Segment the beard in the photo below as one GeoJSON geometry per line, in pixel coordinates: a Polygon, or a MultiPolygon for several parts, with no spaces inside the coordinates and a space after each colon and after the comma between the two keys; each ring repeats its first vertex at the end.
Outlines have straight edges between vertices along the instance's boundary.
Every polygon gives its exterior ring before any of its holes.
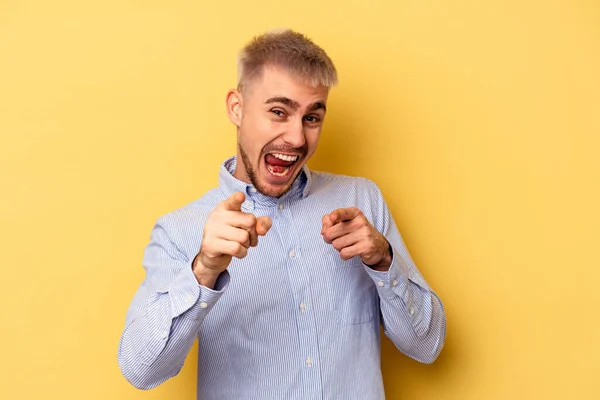
{"type": "MultiPolygon", "coordinates": [[[[266,196],[278,198],[288,192],[301,169],[298,170],[295,175],[290,178],[288,183],[280,189],[278,188],[273,190],[268,188],[259,181],[256,171],[252,164],[248,155],[240,143],[238,143],[238,146],[247,177],[258,192],[266,196]]],[[[264,147],[261,152],[261,158],[258,159],[260,164],[262,158],[266,154],[270,152],[275,152],[279,151],[300,153],[299,162],[305,157],[308,151],[307,144],[298,149],[286,147],[264,147]]]]}

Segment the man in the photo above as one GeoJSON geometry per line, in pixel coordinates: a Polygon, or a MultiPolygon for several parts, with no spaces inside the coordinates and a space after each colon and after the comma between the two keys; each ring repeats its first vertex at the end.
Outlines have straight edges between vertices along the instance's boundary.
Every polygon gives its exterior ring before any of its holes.
{"type": "Polygon", "coordinates": [[[310,171],[305,164],[316,149],[323,124],[329,90],[337,83],[336,68],[323,50],[301,34],[289,31],[267,33],[251,41],[239,55],[239,89],[229,91],[226,102],[229,118],[237,128],[238,153],[221,166],[219,187],[206,193],[200,200],[158,219],[142,262],[148,274],[131,303],[119,348],[119,361],[123,374],[135,387],[149,389],[178,374],[196,337],[199,341],[198,378],[198,399],[382,399],[384,395],[380,365],[380,325],[400,351],[426,364],[435,361],[445,341],[445,316],[442,304],[414,265],[377,186],[366,179],[310,171]]]}

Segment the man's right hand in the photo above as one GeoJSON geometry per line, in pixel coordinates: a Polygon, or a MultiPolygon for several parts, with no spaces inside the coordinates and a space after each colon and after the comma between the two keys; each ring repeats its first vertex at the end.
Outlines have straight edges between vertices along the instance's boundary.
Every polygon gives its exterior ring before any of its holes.
{"type": "Polygon", "coordinates": [[[192,265],[193,271],[199,283],[205,287],[213,288],[217,278],[230,264],[232,257],[243,258],[247,255],[248,247],[255,247],[258,243],[258,236],[264,236],[273,224],[268,216],[257,217],[252,214],[241,211],[241,206],[246,198],[242,192],[236,192],[224,201],[220,202],[210,214],[204,228],[202,244],[200,251],[194,260],[192,265]]]}

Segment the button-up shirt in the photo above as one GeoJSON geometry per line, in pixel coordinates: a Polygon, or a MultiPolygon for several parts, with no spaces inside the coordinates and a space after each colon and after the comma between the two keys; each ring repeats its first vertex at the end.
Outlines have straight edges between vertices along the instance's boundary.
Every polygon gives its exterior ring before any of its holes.
{"type": "Polygon", "coordinates": [[[138,388],[149,389],[177,375],[196,337],[199,344],[197,390],[198,399],[370,399],[384,399],[384,391],[380,366],[380,326],[400,351],[421,362],[433,362],[444,344],[446,319],[442,303],[426,282],[411,258],[378,187],[367,179],[310,171],[305,165],[288,192],[279,198],[268,197],[233,176],[237,160],[233,157],[225,161],[220,170],[219,187],[208,192],[200,199],[157,220],[143,258],[146,275],[129,308],[119,348],[119,363],[126,378],[138,388]],[[268,216],[272,221],[271,229],[243,259],[234,258],[226,271],[220,275],[213,289],[199,285],[192,271],[192,263],[201,247],[205,222],[216,205],[238,190],[247,195],[241,210],[259,216],[268,216]],[[388,271],[376,271],[361,262],[358,256],[344,262],[336,250],[321,237],[322,217],[336,208],[359,207],[370,223],[389,241],[393,251],[392,263],[388,271]]]}

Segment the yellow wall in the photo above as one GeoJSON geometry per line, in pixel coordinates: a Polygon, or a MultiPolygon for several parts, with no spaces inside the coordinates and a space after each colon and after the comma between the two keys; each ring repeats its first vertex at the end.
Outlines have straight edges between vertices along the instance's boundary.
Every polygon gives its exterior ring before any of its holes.
{"type": "Polygon", "coordinates": [[[0,378],[0,399],[192,399],[195,392],[196,354],[191,354],[181,375],[149,393],[135,390],[120,375],[115,356],[127,306],[143,275],[141,256],[155,218],[196,198],[216,184],[219,163],[234,152],[235,134],[225,115],[224,95],[235,82],[235,53],[253,34],[275,27],[290,27],[306,32],[327,50],[340,70],[341,85],[332,93],[324,135],[312,168],[368,177],[379,183],[417,264],[444,301],[448,316],[448,342],[437,363],[427,367],[402,357],[387,341],[383,345],[383,370],[389,399],[600,399],[598,310],[600,203],[600,4],[597,0],[513,1],[299,1],[32,1],[2,0],[0,4],[0,230],[2,316],[0,378]]]}

